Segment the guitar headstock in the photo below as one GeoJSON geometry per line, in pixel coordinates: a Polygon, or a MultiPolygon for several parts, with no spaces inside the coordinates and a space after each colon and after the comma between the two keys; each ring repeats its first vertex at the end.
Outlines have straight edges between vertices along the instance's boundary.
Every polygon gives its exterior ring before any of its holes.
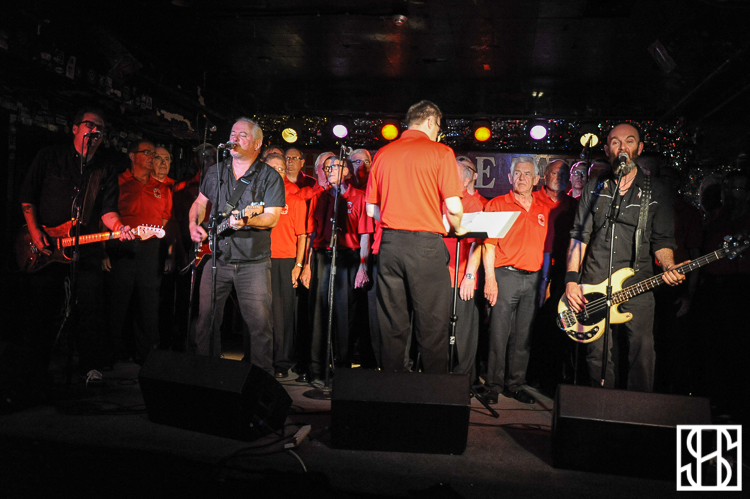
{"type": "Polygon", "coordinates": [[[165,236],[165,231],[163,226],[149,225],[139,225],[135,230],[136,235],[138,235],[143,241],[152,237],[156,237],[160,239],[165,236]]]}
{"type": "Polygon", "coordinates": [[[733,236],[731,235],[724,236],[724,242],[722,246],[727,252],[727,259],[733,259],[749,247],[750,247],[750,238],[747,233],[742,232],[733,236]]]}
{"type": "Polygon", "coordinates": [[[263,201],[258,203],[252,203],[244,208],[241,213],[241,217],[244,218],[244,217],[251,218],[263,213],[264,211],[264,205],[263,201]]]}

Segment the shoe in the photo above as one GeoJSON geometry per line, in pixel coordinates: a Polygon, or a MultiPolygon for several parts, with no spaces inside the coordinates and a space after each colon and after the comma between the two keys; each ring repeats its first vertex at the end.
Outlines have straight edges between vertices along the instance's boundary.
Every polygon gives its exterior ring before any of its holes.
{"type": "Polygon", "coordinates": [[[494,389],[490,389],[480,396],[484,398],[484,399],[487,404],[494,405],[498,403],[498,393],[494,389]]]}
{"type": "Polygon", "coordinates": [[[283,379],[288,377],[288,371],[284,370],[276,370],[274,375],[276,379],[283,379]]]}
{"type": "Polygon", "coordinates": [[[518,401],[525,404],[535,404],[536,401],[534,397],[524,390],[520,389],[516,391],[512,391],[508,390],[503,393],[506,397],[513,398],[518,401]]]}
{"type": "Polygon", "coordinates": [[[101,386],[103,383],[103,378],[102,374],[98,370],[92,369],[85,375],[81,375],[81,377],[85,382],[85,386],[101,386]]]}
{"type": "Polygon", "coordinates": [[[299,376],[295,381],[298,383],[308,383],[309,381],[309,377],[307,373],[303,373],[299,375],[299,376]]]}

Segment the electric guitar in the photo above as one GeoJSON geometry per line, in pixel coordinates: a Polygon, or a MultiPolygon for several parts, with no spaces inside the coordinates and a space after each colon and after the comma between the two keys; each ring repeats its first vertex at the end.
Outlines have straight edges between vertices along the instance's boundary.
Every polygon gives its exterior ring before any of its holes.
{"type": "MultiPolygon", "coordinates": [[[[611,308],[610,317],[610,324],[621,324],[632,319],[633,313],[621,313],[618,309],[619,305],[638,295],[655,288],[663,283],[664,273],[648,278],[626,288],[622,289],[623,282],[634,275],[634,270],[630,268],[624,268],[612,273],[612,301],[609,305],[606,300],[606,280],[597,285],[581,284],[583,294],[587,301],[584,309],[577,313],[570,310],[565,294],[561,299],[558,306],[557,325],[573,340],[580,343],[589,343],[597,340],[604,334],[607,308],[611,308]]],[[[684,275],[691,271],[725,257],[732,259],[750,246],[750,239],[742,236],[726,236],[721,247],[717,250],[673,269],[684,275]]]]}
{"type": "MultiPolygon", "coordinates": [[[[231,214],[221,222],[215,229],[218,237],[231,229],[230,222],[233,217],[236,220],[247,217],[252,218],[261,214],[264,212],[264,202],[252,203],[236,214],[231,214]]],[[[212,238],[210,234],[205,241],[200,243],[194,243],[194,264],[197,268],[204,257],[212,254],[213,250],[212,243],[212,238]]]]}
{"type": "MultiPolygon", "coordinates": [[[[72,259],[65,250],[75,245],[75,237],[70,236],[70,232],[74,225],[74,219],[53,228],[42,227],[49,242],[48,249],[53,252],[48,255],[39,250],[33,242],[27,225],[23,226],[16,240],[15,249],[17,263],[20,270],[27,273],[33,273],[53,262],[67,263],[72,259]]],[[[131,231],[143,241],[153,237],[162,238],[166,235],[162,226],[141,225],[131,231]]],[[[121,235],[120,231],[81,235],[78,240],[80,245],[109,240],[119,239],[121,235]]]]}

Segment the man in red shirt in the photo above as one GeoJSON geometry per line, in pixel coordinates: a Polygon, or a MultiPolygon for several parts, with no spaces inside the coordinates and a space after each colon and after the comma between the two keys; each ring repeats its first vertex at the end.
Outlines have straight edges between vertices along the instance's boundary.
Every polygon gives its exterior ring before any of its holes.
{"type": "Polygon", "coordinates": [[[265,163],[275,169],[284,178],[285,198],[285,205],[281,212],[278,223],[271,231],[271,275],[274,347],[273,363],[276,378],[286,378],[291,367],[296,334],[297,297],[295,291],[298,285],[298,279],[303,267],[304,255],[307,237],[306,230],[306,205],[303,199],[298,196],[299,188],[286,178],[285,157],[277,153],[269,153],[265,159],[265,163]]]}
{"type": "MultiPolygon", "coordinates": [[[[110,298],[110,332],[116,355],[130,356],[122,350],[121,334],[134,292],[138,298],[138,319],[140,327],[135,328],[136,359],[141,362],[145,361],[149,351],[157,347],[159,343],[158,315],[159,292],[163,270],[159,257],[160,239],[153,238],[143,241],[109,241],[107,251],[111,259],[103,262],[105,270],[112,271],[109,282],[110,298]]],[[[156,149],[153,143],[147,140],[139,140],[132,143],[128,149],[128,155],[131,162],[131,167],[119,176],[119,200],[118,204],[121,220],[132,228],[141,225],[164,226],[171,216],[172,204],[172,193],[167,185],[153,177],[156,149]]]]}
{"type": "Polygon", "coordinates": [[[469,169],[472,173],[471,181],[466,185],[466,190],[469,195],[475,198],[480,201],[483,207],[490,201],[480,194],[475,188],[475,183],[478,177],[477,169],[476,166],[472,160],[466,156],[458,156],[457,159],[459,162],[463,163],[465,167],[469,169]]]}
{"type": "MultiPolygon", "coordinates": [[[[458,362],[453,371],[460,374],[469,374],[471,382],[475,380],[475,361],[478,342],[479,326],[479,313],[475,299],[474,292],[476,288],[476,274],[466,274],[466,267],[472,248],[481,254],[481,246],[474,245],[475,239],[461,239],[458,276],[459,287],[462,291],[456,307],[457,322],[456,327],[456,346],[458,362]]],[[[456,165],[464,189],[461,200],[464,213],[473,213],[483,211],[483,205],[477,198],[469,194],[467,187],[475,180],[475,174],[471,167],[461,160],[457,160],[456,165]]],[[[450,255],[449,266],[451,289],[454,285],[456,270],[455,266],[456,248],[456,238],[443,238],[450,255]]]]}
{"type": "Polygon", "coordinates": [[[313,187],[317,184],[315,179],[303,173],[303,169],[305,164],[305,158],[299,149],[291,148],[285,152],[286,168],[286,178],[292,183],[296,185],[301,189],[305,187],[313,187]]]}
{"type": "Polygon", "coordinates": [[[367,267],[370,249],[369,234],[375,230],[362,224],[368,219],[366,212],[363,192],[341,181],[349,174],[348,162],[330,156],[322,165],[328,176],[329,189],[320,193],[310,207],[313,226],[311,235],[316,267],[311,285],[315,292],[311,294],[313,317],[311,359],[311,372],[313,379],[322,379],[324,375],[326,339],[328,319],[328,301],[331,266],[331,241],[335,196],[339,195],[337,225],[337,269],[334,285],[334,348],[336,366],[351,367],[351,353],[356,338],[353,333],[355,298],[354,289],[362,287],[368,283],[367,267]]]}
{"type": "MultiPolygon", "coordinates": [[[[520,213],[514,224],[503,239],[488,238],[484,241],[485,297],[492,308],[490,318],[490,346],[486,384],[489,390],[486,396],[489,403],[496,403],[500,392],[523,403],[531,404],[536,403],[534,397],[524,390],[529,354],[530,333],[537,308],[537,294],[540,283],[549,208],[532,195],[533,188],[540,178],[534,158],[527,156],[519,156],[512,159],[509,176],[512,191],[505,195],[494,198],[485,207],[484,211],[491,212],[507,211],[520,213]],[[506,352],[507,356],[507,379],[506,374],[506,352]]],[[[467,273],[475,273],[479,260],[475,255],[467,267],[467,273]]]]}
{"type": "Polygon", "coordinates": [[[406,346],[412,331],[412,312],[416,339],[419,344],[424,372],[447,373],[448,329],[451,298],[450,277],[447,265],[448,253],[441,237],[448,234],[442,220],[442,207],[445,202],[448,222],[458,236],[467,232],[461,225],[463,211],[461,200],[462,187],[457,173],[455,155],[449,147],[438,143],[442,113],[434,103],[421,101],[410,108],[406,116],[408,128],[399,139],[380,149],[375,157],[368,182],[366,198],[368,215],[381,221],[382,235],[378,276],[378,315],[381,331],[383,369],[389,371],[403,371],[406,346]]]}

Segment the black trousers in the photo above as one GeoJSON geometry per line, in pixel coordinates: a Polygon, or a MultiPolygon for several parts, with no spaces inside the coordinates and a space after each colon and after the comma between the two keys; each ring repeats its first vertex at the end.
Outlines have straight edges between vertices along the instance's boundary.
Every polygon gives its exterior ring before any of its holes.
{"type": "Polygon", "coordinates": [[[526,383],[526,373],[529,361],[531,332],[538,305],[537,295],[542,273],[524,274],[500,267],[495,269],[495,273],[498,289],[497,303],[492,307],[490,319],[490,347],[488,363],[487,385],[501,391],[505,388],[515,392],[526,383]]]}
{"type": "MultiPolygon", "coordinates": [[[[213,356],[221,356],[221,334],[220,327],[223,320],[224,306],[233,287],[236,291],[239,308],[246,326],[242,332],[247,335],[244,342],[245,348],[244,359],[272,374],[273,336],[272,330],[273,326],[271,284],[271,263],[270,258],[258,262],[230,264],[217,260],[216,293],[216,315],[214,321],[213,356]]],[[[199,313],[194,339],[190,346],[190,350],[200,355],[209,355],[210,347],[212,311],[211,297],[213,285],[211,261],[204,265],[201,279],[199,313]]]]}
{"type": "Polygon", "coordinates": [[[458,295],[456,310],[457,319],[456,328],[456,347],[457,363],[454,367],[453,372],[460,374],[469,374],[471,380],[474,381],[476,377],[476,360],[479,332],[479,311],[476,304],[476,290],[475,295],[470,300],[464,301],[458,295]]]}
{"type": "Polygon", "coordinates": [[[440,234],[433,233],[387,230],[383,231],[379,257],[378,281],[377,285],[378,311],[382,346],[381,357],[384,371],[406,371],[404,363],[409,336],[413,333],[409,317],[413,313],[414,331],[425,372],[446,373],[448,368],[449,321],[451,301],[450,277],[447,265],[449,254],[440,234]]]}
{"type": "MultiPolygon", "coordinates": [[[[33,371],[43,373],[47,371],[56,337],[63,319],[63,313],[66,300],[66,281],[70,275],[70,265],[54,263],[33,274],[23,275],[20,281],[20,293],[22,297],[23,333],[21,338],[10,338],[35,352],[33,371]]],[[[94,257],[83,257],[78,264],[77,283],[77,300],[79,312],[77,326],[69,331],[68,341],[75,346],[79,354],[78,369],[82,374],[92,369],[101,369],[109,360],[110,350],[105,326],[103,272],[101,268],[101,259],[94,257]]]]}
{"type": "Polygon", "coordinates": [[[151,350],[158,347],[160,341],[159,332],[159,291],[164,268],[159,258],[159,248],[160,242],[157,238],[143,241],[114,241],[107,248],[111,260],[112,268],[107,283],[109,291],[109,309],[110,337],[116,355],[122,351],[122,332],[133,299],[137,300],[135,309],[136,313],[135,342],[137,355],[143,362],[151,350]]]}
{"type": "MultiPolygon", "coordinates": [[[[354,284],[360,261],[359,252],[349,249],[339,249],[337,253],[337,271],[334,279],[334,292],[332,340],[334,344],[335,365],[343,367],[351,367],[351,356],[353,348],[354,338],[353,333],[355,305],[354,284]]],[[[315,274],[315,281],[311,288],[315,290],[314,298],[311,356],[311,369],[314,377],[320,378],[324,375],[329,314],[329,290],[331,267],[331,257],[326,250],[315,250],[316,256],[315,260],[317,267],[315,274]]]]}
{"type": "Polygon", "coordinates": [[[295,258],[271,258],[271,275],[273,322],[273,336],[274,340],[273,363],[274,369],[287,372],[292,366],[296,332],[297,303],[296,290],[293,286],[291,279],[291,275],[295,265],[295,258]]]}
{"type": "MultiPolygon", "coordinates": [[[[633,320],[617,325],[620,344],[627,346],[627,389],[635,391],[652,392],[654,384],[655,355],[653,331],[655,302],[652,291],[631,299],[620,306],[620,312],[633,312],[633,320]]],[[[588,344],[586,358],[592,386],[601,386],[601,370],[604,346],[604,336],[598,340],[588,344]]],[[[615,365],[612,357],[613,337],[611,328],[606,334],[610,335],[608,341],[607,364],[604,388],[615,388],[615,365]]]]}

